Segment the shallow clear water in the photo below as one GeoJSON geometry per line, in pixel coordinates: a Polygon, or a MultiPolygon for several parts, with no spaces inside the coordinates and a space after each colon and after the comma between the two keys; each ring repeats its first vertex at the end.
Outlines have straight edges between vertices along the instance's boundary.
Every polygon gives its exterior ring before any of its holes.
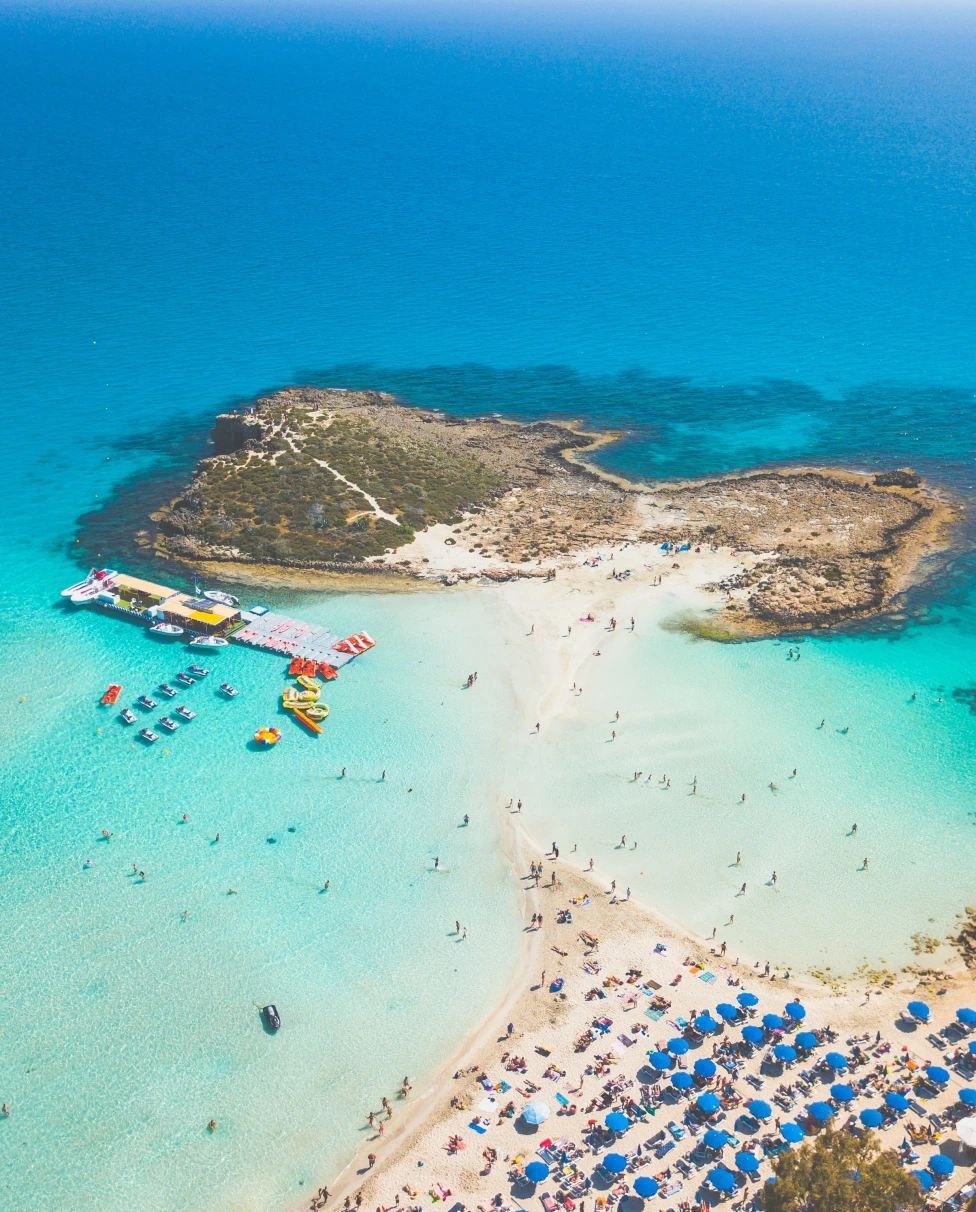
{"type": "MultiPolygon", "coordinates": [[[[110,678],[138,692],[173,670],[174,656],[122,621],[59,612],[56,593],[73,579],[76,518],[103,503],[127,476],[193,453],[214,410],[287,381],[396,389],[418,402],[531,417],[557,412],[628,430],[607,461],[629,474],[689,475],[784,459],[913,464],[968,498],[973,486],[973,17],[968,11],[902,8],[868,14],[759,10],[446,10],[399,7],[381,10],[2,11],[0,25],[4,237],[0,244],[5,459],[0,551],[0,892],[8,929],[0,960],[4,1023],[2,1203],[18,1212],[68,1199],[114,1212],[138,1203],[164,1211],[281,1206],[348,1157],[366,1111],[408,1071],[427,1074],[501,989],[516,956],[516,897],[492,811],[511,746],[508,678],[528,676],[517,644],[484,669],[489,596],[282,598],[297,614],[375,633],[381,644],[342,677],[322,742],[290,734],[273,753],[251,753],[245,740],[272,712],[282,673],[274,659],[232,650],[213,660],[243,691],[232,704],[197,686],[200,719],[144,753],[94,705],[110,678]],[[254,1005],[273,997],[286,1024],[275,1040],[262,1034],[254,1005]],[[458,689],[472,667],[481,672],[477,697],[458,689]],[[463,947],[448,936],[457,917],[471,930],[463,947]]],[[[776,643],[713,649],[661,632],[635,636],[637,659],[608,660],[585,707],[553,730],[562,808],[607,869],[706,932],[728,902],[730,850],[749,854],[750,896],[735,912],[743,947],[760,932],[776,959],[801,923],[814,961],[827,943],[845,956],[904,947],[905,934],[972,898],[972,847],[965,780],[972,767],[974,717],[938,690],[973,682],[972,567],[962,559],[927,599],[936,612],[898,635],[808,643],[798,665],[776,643]],[[699,775],[707,819],[620,783],[620,771],[653,762],[680,781],[699,775]],[[590,744],[610,703],[626,712],[617,759],[590,744]],[[871,883],[852,872],[848,816],[873,837],[871,883]],[[612,847],[614,836],[654,824],[643,867],[612,847]],[[820,714],[851,723],[849,735],[815,731],[820,714]],[[776,899],[751,882],[781,869],[776,899]],[[731,801],[749,787],[746,815],[731,801]]]]}

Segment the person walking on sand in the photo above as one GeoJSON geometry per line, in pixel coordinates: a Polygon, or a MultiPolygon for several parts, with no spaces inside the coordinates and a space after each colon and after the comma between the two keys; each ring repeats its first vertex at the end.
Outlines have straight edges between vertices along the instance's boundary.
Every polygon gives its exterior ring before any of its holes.
{"type": "Polygon", "coordinates": [[[739,895],[743,895],[746,893],[747,885],[745,882],[741,886],[739,895]]]}
{"type": "Polygon", "coordinates": [[[853,823],[850,831],[851,835],[856,834],[858,827],[856,822],[853,823]]]}
{"type": "Polygon", "coordinates": [[[546,971],[542,970],[540,981],[540,988],[545,986],[546,971]]]}
{"type": "Polygon", "coordinates": [[[742,793],[740,803],[745,803],[746,801],[746,793],[742,793]]]}
{"type": "Polygon", "coordinates": [[[371,1169],[374,1167],[376,1160],[376,1154],[371,1152],[367,1155],[367,1160],[368,1164],[366,1168],[371,1169]]]}
{"type": "Polygon", "coordinates": [[[434,863],[434,869],[437,870],[439,869],[439,856],[435,856],[434,863]]]}
{"type": "Polygon", "coordinates": [[[741,866],[741,852],[737,852],[735,863],[736,867],[741,866]]]}
{"type": "Polygon", "coordinates": [[[537,722],[535,728],[536,733],[540,733],[540,722],[537,722]]]}
{"type": "Polygon", "coordinates": [[[626,847],[626,835],[622,835],[620,845],[621,849],[626,847]]]}
{"type": "Polygon", "coordinates": [[[615,730],[612,730],[611,737],[612,740],[615,740],[616,734],[615,730]]]}
{"type": "Polygon", "coordinates": [[[777,883],[777,872],[774,870],[771,876],[770,882],[774,887],[777,883]]]}
{"type": "Polygon", "coordinates": [[[588,871],[593,871],[594,867],[594,859],[590,858],[588,866],[588,871]]]}
{"type": "Polygon", "coordinates": [[[869,865],[868,857],[863,858],[862,870],[867,870],[869,865]]]}

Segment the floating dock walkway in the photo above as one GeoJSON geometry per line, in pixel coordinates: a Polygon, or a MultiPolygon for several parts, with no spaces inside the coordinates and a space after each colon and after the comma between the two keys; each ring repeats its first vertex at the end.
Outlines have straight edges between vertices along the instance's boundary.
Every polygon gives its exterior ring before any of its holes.
{"type": "Polygon", "coordinates": [[[240,612],[244,626],[231,633],[229,638],[234,642],[292,657],[298,657],[326,663],[336,669],[352,660],[355,654],[336,648],[336,644],[343,642],[342,638],[331,633],[326,627],[307,623],[289,616],[269,611],[258,613],[246,610],[240,612]]]}

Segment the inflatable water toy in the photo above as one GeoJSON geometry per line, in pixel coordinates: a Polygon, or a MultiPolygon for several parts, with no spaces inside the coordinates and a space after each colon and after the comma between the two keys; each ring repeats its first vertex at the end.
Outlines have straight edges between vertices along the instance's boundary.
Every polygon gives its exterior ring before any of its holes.
{"type": "Polygon", "coordinates": [[[316,678],[303,674],[297,677],[298,684],[309,691],[319,691],[321,688],[321,684],[316,678]]]}
{"type": "Polygon", "coordinates": [[[321,725],[316,721],[311,718],[303,711],[296,709],[294,713],[296,719],[310,731],[316,734],[321,734],[322,730],[321,725]]]}
{"type": "Polygon", "coordinates": [[[264,727],[257,730],[254,735],[254,739],[258,744],[269,747],[274,745],[280,740],[281,736],[280,730],[274,727],[264,727]]]}
{"type": "Polygon", "coordinates": [[[301,712],[313,721],[320,721],[325,719],[329,713],[329,708],[326,704],[320,703],[314,703],[300,708],[301,712]]]}

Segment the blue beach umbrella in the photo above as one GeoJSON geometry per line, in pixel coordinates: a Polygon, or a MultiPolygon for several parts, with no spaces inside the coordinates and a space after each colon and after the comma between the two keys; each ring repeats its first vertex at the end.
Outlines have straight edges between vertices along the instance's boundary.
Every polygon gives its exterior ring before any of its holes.
{"type": "Polygon", "coordinates": [[[969,1008],[962,1008],[957,1011],[956,1017],[959,1021],[968,1026],[976,1025],[976,1011],[969,1008]]]}
{"type": "Polygon", "coordinates": [[[727,1169],[719,1167],[711,1171],[708,1176],[708,1180],[715,1189],[721,1192],[727,1192],[733,1190],[735,1186],[735,1178],[732,1172],[727,1169]]]}
{"type": "Polygon", "coordinates": [[[833,1051],[826,1054],[825,1060],[830,1067],[836,1070],[847,1069],[849,1061],[843,1054],[833,1051]]]}
{"type": "Polygon", "coordinates": [[[969,1088],[963,1088],[958,1093],[959,1100],[966,1106],[976,1106],[976,1090],[969,1088]]]}
{"type": "Polygon", "coordinates": [[[633,1188],[635,1194],[642,1198],[647,1198],[652,1197],[659,1191],[659,1185],[652,1177],[641,1175],[634,1181],[633,1188]]]}
{"type": "Polygon", "coordinates": [[[724,1019],[728,1021],[733,1021],[739,1016],[740,1012],[739,1008],[729,1003],[721,1003],[716,1006],[716,1013],[724,1019]]]}
{"type": "Polygon", "coordinates": [[[622,1155],[618,1153],[609,1153],[604,1158],[602,1162],[603,1167],[609,1172],[616,1174],[623,1173],[627,1167],[627,1159],[622,1155]]]}
{"type": "Polygon", "coordinates": [[[759,1167],[759,1162],[755,1155],[747,1151],[743,1151],[736,1154],[736,1165],[739,1170],[744,1173],[755,1173],[759,1167]]]}
{"type": "Polygon", "coordinates": [[[819,1044],[816,1035],[811,1032],[799,1032],[795,1037],[795,1041],[798,1046],[806,1050],[810,1050],[814,1048],[819,1044]]]}
{"type": "Polygon", "coordinates": [[[699,1076],[706,1079],[713,1077],[717,1073],[717,1068],[714,1062],[707,1058],[700,1058],[694,1062],[694,1072],[699,1076]]]}
{"type": "Polygon", "coordinates": [[[671,1084],[676,1088],[680,1090],[687,1090],[692,1088],[694,1084],[693,1079],[687,1072],[679,1071],[672,1076],[671,1080],[671,1084]]]}
{"type": "Polygon", "coordinates": [[[917,1170],[912,1172],[919,1182],[922,1188],[923,1192],[929,1191],[935,1183],[932,1177],[927,1171],[917,1170]]]}
{"type": "Polygon", "coordinates": [[[703,1142],[708,1149],[722,1149],[727,1145],[728,1141],[727,1135],[723,1132],[713,1129],[708,1129],[704,1135],[703,1142]]]}
{"type": "Polygon", "coordinates": [[[932,1156],[928,1163],[928,1168],[935,1174],[941,1176],[949,1176],[954,1172],[955,1166],[954,1162],[946,1155],[939,1153],[932,1156]]]}
{"type": "Polygon", "coordinates": [[[774,1047],[774,1055],[777,1060],[786,1063],[791,1063],[795,1061],[797,1057],[796,1051],[792,1046],[781,1044],[774,1047]]]}
{"type": "Polygon", "coordinates": [[[924,1071],[927,1078],[933,1082],[940,1085],[946,1084],[949,1080],[950,1076],[947,1070],[939,1066],[928,1066],[924,1071]]]}
{"type": "Polygon", "coordinates": [[[697,1097],[696,1104],[698,1109],[706,1115],[711,1115],[717,1113],[721,1108],[721,1103],[718,1097],[709,1091],[697,1097]]]}
{"type": "Polygon", "coordinates": [[[903,1112],[907,1110],[909,1106],[908,1101],[903,1095],[896,1091],[892,1091],[885,1094],[884,1101],[891,1109],[897,1112],[903,1112]]]}
{"type": "Polygon", "coordinates": [[[927,1004],[921,1001],[913,1001],[908,1003],[907,1009],[912,1016],[922,1021],[927,1021],[930,1016],[930,1009],[927,1004]]]}
{"type": "Polygon", "coordinates": [[[748,1043],[754,1045],[761,1044],[765,1037],[763,1030],[757,1026],[750,1025],[742,1028],[742,1036],[748,1043]]]}
{"type": "Polygon", "coordinates": [[[759,999],[755,994],[748,992],[738,994],[736,999],[740,1006],[747,1008],[757,1006],[759,999]]]}
{"type": "Polygon", "coordinates": [[[754,1118],[762,1120],[767,1119],[771,1116],[772,1112],[771,1106],[767,1102],[757,1099],[751,1101],[747,1104],[749,1112],[754,1118]]]}
{"type": "Polygon", "coordinates": [[[976,1053],[976,1040],[968,1042],[968,1048],[970,1052],[976,1053]]]}
{"type": "Polygon", "coordinates": [[[671,1056],[664,1052],[656,1051],[648,1054],[649,1063],[655,1069],[661,1071],[669,1070],[673,1066],[673,1061],[671,1056]]]}
{"type": "Polygon", "coordinates": [[[669,1040],[667,1044],[667,1052],[674,1056],[681,1056],[686,1054],[689,1050],[689,1045],[687,1041],[680,1037],[676,1037],[669,1040]]]}
{"type": "Polygon", "coordinates": [[[533,1101],[526,1105],[522,1113],[522,1119],[527,1123],[533,1125],[540,1125],[548,1119],[550,1114],[550,1108],[544,1102],[538,1101],[533,1101]]]}
{"type": "Polygon", "coordinates": [[[831,1117],[834,1113],[834,1109],[829,1104],[819,1101],[810,1105],[809,1111],[814,1118],[820,1121],[825,1121],[831,1117]]]}
{"type": "Polygon", "coordinates": [[[540,1161],[532,1161],[526,1167],[525,1174],[527,1179],[534,1183],[544,1182],[549,1177],[550,1171],[549,1166],[540,1161]]]}
{"type": "Polygon", "coordinates": [[[614,1132],[623,1132],[630,1126],[630,1122],[627,1116],[619,1112],[610,1112],[605,1117],[605,1126],[614,1132]]]}
{"type": "Polygon", "coordinates": [[[719,1025],[711,1015],[704,1014],[698,1016],[694,1021],[694,1025],[698,1031],[704,1034],[709,1034],[717,1030],[719,1025]]]}
{"type": "Polygon", "coordinates": [[[804,1139],[805,1134],[802,1128],[794,1122],[789,1121],[781,1125],[780,1133],[784,1140],[791,1144],[798,1143],[804,1139]]]}
{"type": "Polygon", "coordinates": [[[805,1019],[806,1015],[806,1010],[799,1002],[790,1002],[785,1007],[785,1011],[787,1015],[795,1021],[801,1021],[805,1019]]]}
{"type": "Polygon", "coordinates": [[[763,1026],[770,1030],[782,1030],[786,1026],[782,1017],[774,1014],[765,1014],[762,1019],[763,1026]]]}
{"type": "Polygon", "coordinates": [[[840,1102],[850,1102],[855,1096],[855,1091],[848,1085],[839,1083],[831,1086],[831,1097],[840,1102]]]}
{"type": "Polygon", "coordinates": [[[862,1124],[868,1128],[878,1128],[883,1122],[883,1115],[877,1108],[869,1108],[860,1112],[859,1118],[862,1124]]]}

